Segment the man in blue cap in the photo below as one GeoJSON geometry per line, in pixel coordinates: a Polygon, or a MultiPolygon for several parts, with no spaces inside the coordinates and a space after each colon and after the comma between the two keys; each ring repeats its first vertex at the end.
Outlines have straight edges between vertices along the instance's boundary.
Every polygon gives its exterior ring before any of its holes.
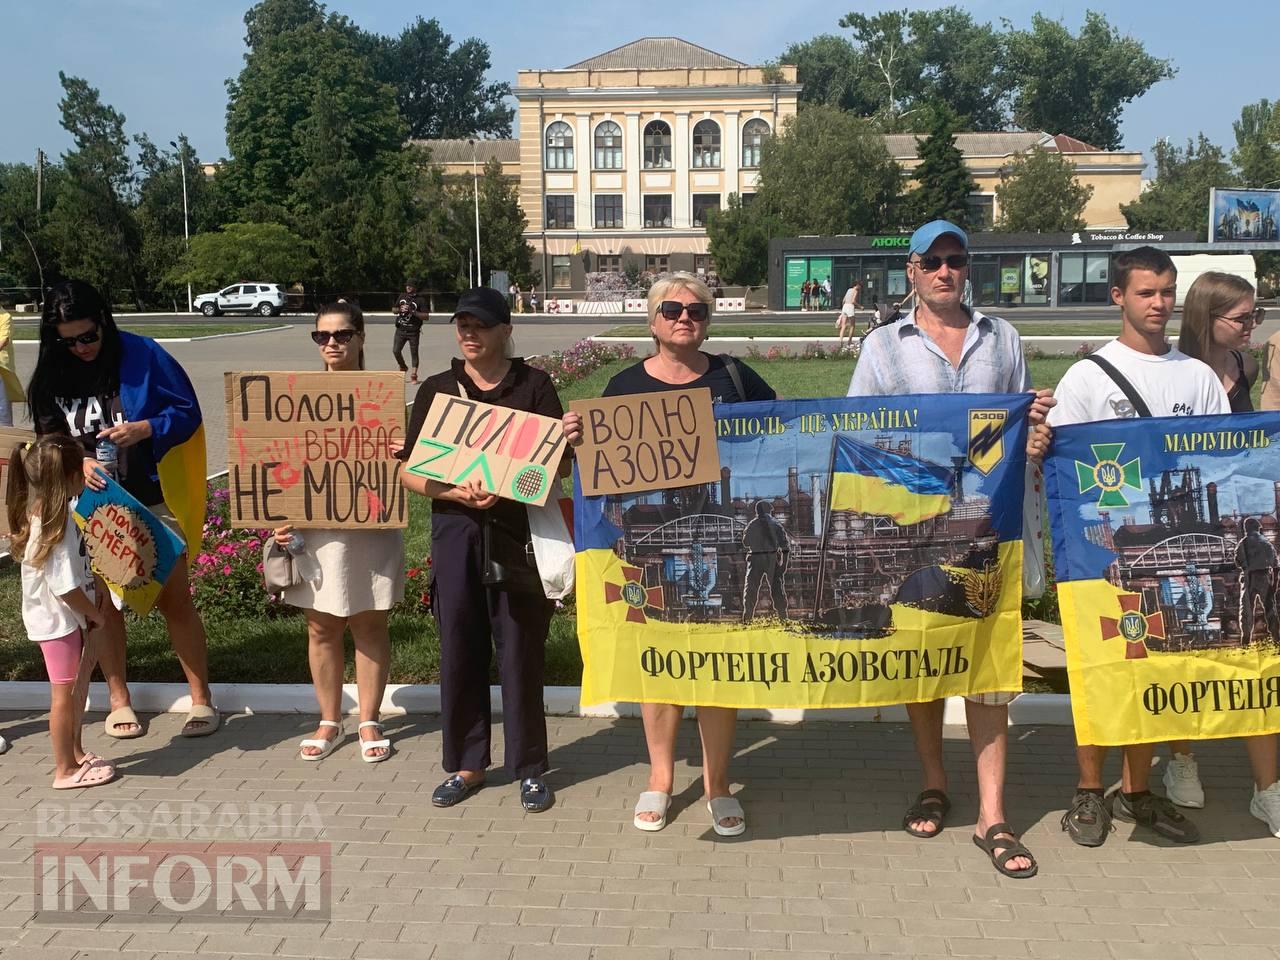
{"type": "MultiPolygon", "coordinates": [[[[910,239],[907,272],[916,296],[916,307],[897,321],[877,328],[866,337],[848,391],[848,396],[887,396],[918,393],[1003,393],[1029,391],[1032,385],[1018,334],[1009,323],[968,308],[962,302],[969,269],[968,237],[962,229],[946,220],[935,220],[918,228],[910,239]]],[[[1038,865],[1005,821],[1003,799],[1008,739],[1008,704],[1018,695],[1014,691],[966,696],[966,720],[977,764],[979,812],[974,839],[1002,874],[1016,878],[1033,876],[1038,865]]],[[[902,827],[913,836],[930,839],[940,833],[951,805],[946,790],[942,734],[944,701],[907,704],[917,751],[923,768],[923,791],[905,814],[902,827]]],[[[1051,391],[1038,391],[1028,418],[1034,429],[1029,433],[1028,456],[1040,460],[1047,448],[1047,428],[1041,426],[1054,402],[1051,391]]]]}

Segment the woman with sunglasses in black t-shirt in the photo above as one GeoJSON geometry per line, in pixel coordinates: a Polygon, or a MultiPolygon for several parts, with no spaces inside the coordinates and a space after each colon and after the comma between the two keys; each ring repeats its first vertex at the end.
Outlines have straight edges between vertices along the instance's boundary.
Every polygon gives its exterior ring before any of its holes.
{"type": "MultiPolygon", "coordinates": [[[[616,374],[605,388],[604,397],[708,387],[714,403],[777,400],[775,391],[750,367],[732,358],[707,354],[700,349],[707,337],[713,301],[710,289],[698,278],[688,273],[674,273],[655,282],[648,293],[649,322],[656,349],[653,355],[616,374]]],[[[714,830],[721,836],[738,836],[746,830],[745,814],[739,801],[730,795],[728,768],[735,736],[737,709],[699,706],[696,713],[703,749],[703,784],[714,830]]],[[[634,826],[647,832],[664,828],[674,783],[675,744],[684,706],[666,703],[642,703],[642,714],[651,767],[648,784],[634,810],[634,826]]],[[[565,416],[566,437],[572,445],[582,442],[581,416],[571,412],[565,416]]]]}

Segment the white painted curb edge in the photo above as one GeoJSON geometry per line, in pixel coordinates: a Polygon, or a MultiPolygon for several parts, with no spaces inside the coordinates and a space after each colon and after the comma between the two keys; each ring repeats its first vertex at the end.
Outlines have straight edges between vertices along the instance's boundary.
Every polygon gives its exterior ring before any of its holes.
{"type": "MultiPolygon", "coordinates": [[[[311,684],[213,684],[213,700],[223,713],[274,714],[315,714],[318,709],[311,684]]],[[[884,707],[815,710],[793,709],[743,709],[738,713],[743,719],[790,723],[806,720],[824,722],[907,722],[905,706],[897,705],[884,707]]],[[[639,716],[639,705],[634,703],[607,703],[589,706],[580,705],[580,687],[545,687],[544,704],[548,716],[611,718],[639,716]]],[[[1056,694],[1023,694],[1010,707],[1010,725],[1072,725],[1069,695],[1056,694]]],[[[189,687],[178,683],[134,683],[129,685],[133,708],[144,713],[186,713],[190,706],[189,687]]],[[[436,685],[387,685],[382,706],[383,715],[440,713],[440,687],[436,685]]],[[[0,711],[48,711],[50,687],[46,682],[0,682],[0,711]]],[[[964,699],[953,697],[946,701],[944,723],[963,726],[965,720],[964,699]]],[[[107,691],[104,683],[93,683],[89,695],[89,710],[107,710],[107,691]]],[[[343,687],[343,711],[356,713],[356,685],[348,684],[343,687]]],[[[494,714],[501,714],[501,688],[493,685],[489,692],[494,714]]]]}

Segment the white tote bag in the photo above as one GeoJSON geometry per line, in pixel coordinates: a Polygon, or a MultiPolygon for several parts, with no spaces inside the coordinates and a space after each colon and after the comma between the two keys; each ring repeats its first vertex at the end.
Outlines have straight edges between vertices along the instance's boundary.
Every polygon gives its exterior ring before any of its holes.
{"type": "Polygon", "coordinates": [[[552,495],[543,506],[526,505],[532,546],[538,572],[543,584],[544,594],[549,599],[562,599],[573,592],[575,581],[575,547],[565,512],[565,506],[572,511],[572,500],[558,498],[552,495]]]}

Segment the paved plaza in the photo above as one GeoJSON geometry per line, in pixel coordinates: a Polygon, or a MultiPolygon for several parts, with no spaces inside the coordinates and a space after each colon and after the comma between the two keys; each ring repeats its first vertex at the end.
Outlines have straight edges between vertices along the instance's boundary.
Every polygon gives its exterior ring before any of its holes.
{"type": "MultiPolygon", "coordinates": [[[[179,715],[155,716],[142,740],[109,742],[96,721],[87,731],[86,747],[118,760],[122,780],[74,795],[52,790],[45,716],[0,714],[0,729],[15,745],[0,761],[0,955],[25,960],[281,957],[482,960],[821,960],[872,956],[1242,960],[1276,957],[1280,937],[1280,844],[1246,813],[1249,785],[1243,749],[1233,741],[1199,747],[1209,802],[1196,818],[1206,837],[1198,846],[1175,847],[1124,824],[1096,851],[1072,846],[1058,825],[1075,776],[1070,728],[1015,726],[1011,738],[1009,815],[1040,860],[1040,876],[1019,882],[1000,878],[969,840],[977,807],[969,751],[961,729],[948,729],[947,750],[955,809],[937,840],[911,840],[898,825],[917,784],[908,729],[899,724],[740,724],[733,774],[751,826],[743,839],[715,839],[700,797],[700,758],[692,722],[681,730],[673,822],[658,834],[633,829],[630,810],[646,781],[641,728],[636,720],[549,719],[556,807],[541,816],[522,813],[515,786],[500,775],[456,809],[435,810],[428,795],[442,777],[438,718],[404,715],[387,724],[398,753],[386,764],[362,764],[351,739],[321,764],[300,763],[295,742],[313,729],[313,717],[235,715],[211,739],[181,740],[179,715]],[[181,917],[166,913],[98,915],[77,923],[69,913],[34,916],[33,849],[37,841],[123,839],[153,850],[179,839],[208,843],[246,837],[245,811],[310,809],[316,818],[288,839],[328,843],[333,855],[331,918],[305,921],[219,916],[209,907],[181,917]]],[[[280,836],[270,825],[256,836],[280,836]]]]}

